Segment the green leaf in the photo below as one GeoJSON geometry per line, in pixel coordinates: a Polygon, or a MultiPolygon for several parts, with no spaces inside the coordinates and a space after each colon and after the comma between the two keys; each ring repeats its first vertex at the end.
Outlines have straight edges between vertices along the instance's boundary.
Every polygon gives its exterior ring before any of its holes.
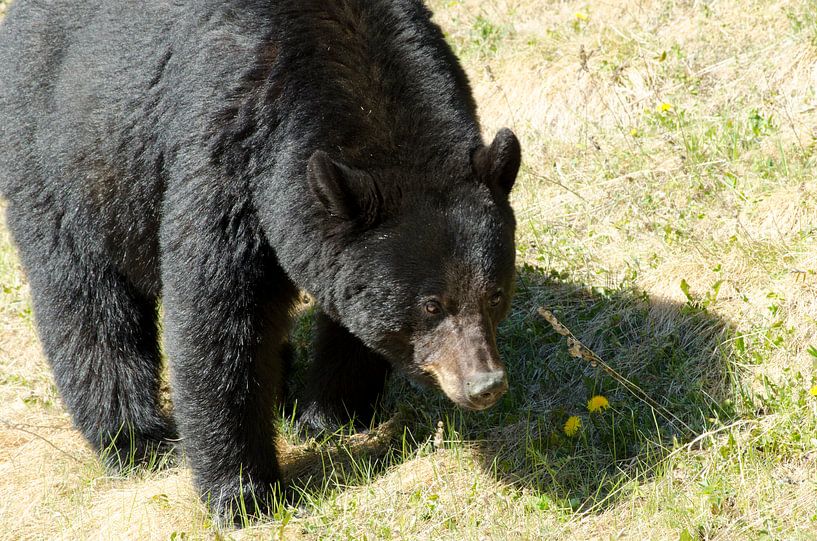
{"type": "Polygon", "coordinates": [[[694,300],[690,293],[689,286],[685,279],[681,279],[680,286],[680,288],[688,300],[689,302],[693,302],[694,300]]]}
{"type": "Polygon", "coordinates": [[[723,280],[718,280],[713,284],[712,288],[714,292],[713,296],[713,300],[717,299],[718,294],[720,289],[723,282],[723,280]]]}

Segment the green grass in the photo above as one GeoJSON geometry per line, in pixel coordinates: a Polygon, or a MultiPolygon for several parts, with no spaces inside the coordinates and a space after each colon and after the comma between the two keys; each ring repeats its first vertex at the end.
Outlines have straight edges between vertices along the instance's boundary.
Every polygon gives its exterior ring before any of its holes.
{"type": "MultiPolygon", "coordinates": [[[[0,414],[9,424],[0,437],[0,530],[17,537],[110,536],[167,539],[230,537],[305,539],[739,539],[816,539],[817,531],[817,399],[810,391],[817,383],[817,134],[817,93],[813,84],[817,6],[813,1],[585,3],[520,0],[505,3],[435,0],[429,3],[471,78],[487,138],[500,126],[511,126],[523,142],[524,164],[512,198],[517,216],[517,292],[511,315],[501,328],[499,346],[508,368],[512,388],[497,406],[483,413],[462,412],[433,391],[418,391],[398,378],[389,387],[379,425],[362,434],[346,429],[313,440],[298,432],[290,416],[280,421],[285,473],[298,495],[296,504],[279,504],[270,520],[250,523],[242,531],[216,531],[194,496],[185,465],[121,479],[108,479],[68,423],[35,343],[27,288],[5,231],[0,234],[0,391],[5,402],[0,414]],[[602,370],[569,355],[564,338],[537,314],[547,306],[580,340],[661,407],[657,409],[602,370]],[[596,394],[608,398],[610,409],[590,414],[586,401],[596,394]],[[571,415],[581,418],[581,429],[571,438],[562,428],[571,415]],[[29,493],[26,519],[12,494],[29,493]]],[[[297,385],[307,358],[312,319],[307,309],[293,330],[297,385]]]]}

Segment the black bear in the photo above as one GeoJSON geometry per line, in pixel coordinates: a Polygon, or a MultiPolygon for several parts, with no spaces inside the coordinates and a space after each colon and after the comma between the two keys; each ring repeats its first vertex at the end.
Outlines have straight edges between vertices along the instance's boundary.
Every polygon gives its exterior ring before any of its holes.
{"type": "Polygon", "coordinates": [[[508,312],[514,277],[514,217],[508,200],[520,163],[520,145],[510,130],[502,129],[489,146],[483,143],[467,78],[420,0],[209,0],[122,2],[115,0],[15,0],[0,28],[0,190],[7,201],[7,221],[30,281],[38,331],[64,403],[87,440],[116,466],[182,440],[200,492],[217,513],[228,514],[239,499],[252,497],[263,507],[280,480],[273,441],[274,405],[281,392],[291,311],[300,288],[312,294],[320,309],[303,419],[316,425],[368,417],[392,367],[414,381],[437,386],[458,405],[475,410],[492,406],[508,387],[496,346],[496,327],[508,312]],[[164,348],[170,363],[173,412],[164,411],[159,394],[158,302],[162,300],[164,348]]]}

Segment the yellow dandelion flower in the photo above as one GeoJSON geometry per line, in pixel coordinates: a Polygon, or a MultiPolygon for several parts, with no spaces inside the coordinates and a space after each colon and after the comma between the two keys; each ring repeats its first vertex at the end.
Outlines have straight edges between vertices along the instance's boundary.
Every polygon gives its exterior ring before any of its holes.
{"type": "Polygon", "coordinates": [[[589,18],[590,17],[586,14],[582,12],[576,12],[575,14],[575,18],[582,21],[587,21],[589,18]]]}
{"type": "Polygon", "coordinates": [[[809,392],[812,396],[817,397],[817,385],[815,385],[810,388],[809,392]]]}
{"type": "Polygon", "coordinates": [[[571,416],[566,420],[564,427],[564,431],[567,436],[571,437],[575,435],[578,431],[581,426],[581,419],[577,416],[571,416]]]}
{"type": "Polygon", "coordinates": [[[632,128],[629,133],[630,133],[631,136],[635,137],[639,135],[639,132],[637,128],[632,128]]]}
{"type": "Polygon", "coordinates": [[[667,112],[671,110],[673,106],[669,103],[664,102],[660,104],[659,108],[661,112],[667,112]]]}
{"type": "Polygon", "coordinates": [[[599,395],[594,395],[588,402],[587,407],[589,412],[593,413],[598,411],[599,412],[609,407],[609,402],[607,398],[603,396],[599,395]]]}

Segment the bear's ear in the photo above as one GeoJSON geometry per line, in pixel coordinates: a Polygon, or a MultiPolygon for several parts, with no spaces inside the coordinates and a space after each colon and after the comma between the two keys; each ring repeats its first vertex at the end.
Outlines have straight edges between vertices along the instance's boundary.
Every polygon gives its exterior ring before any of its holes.
{"type": "Polygon", "coordinates": [[[519,141],[509,128],[501,128],[490,146],[481,146],[473,155],[472,160],[475,171],[491,185],[498,188],[507,196],[513,187],[521,162],[521,151],[519,141]]]}
{"type": "Polygon", "coordinates": [[[363,171],[353,169],[331,159],[327,153],[317,149],[308,160],[307,175],[310,188],[315,196],[330,215],[344,220],[353,221],[366,226],[374,225],[379,217],[382,197],[373,178],[363,171]]]}

